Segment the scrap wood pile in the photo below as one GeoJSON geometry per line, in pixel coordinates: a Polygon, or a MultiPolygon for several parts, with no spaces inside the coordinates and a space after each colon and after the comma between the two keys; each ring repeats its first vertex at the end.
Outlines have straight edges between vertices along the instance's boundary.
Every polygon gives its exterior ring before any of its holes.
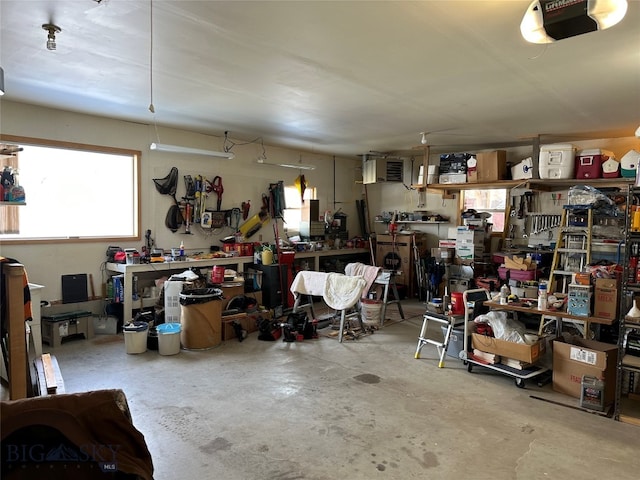
{"type": "Polygon", "coordinates": [[[535,270],[537,266],[536,262],[529,257],[520,257],[515,255],[512,257],[504,257],[504,266],[508,269],[525,271],[530,270],[535,270]]]}

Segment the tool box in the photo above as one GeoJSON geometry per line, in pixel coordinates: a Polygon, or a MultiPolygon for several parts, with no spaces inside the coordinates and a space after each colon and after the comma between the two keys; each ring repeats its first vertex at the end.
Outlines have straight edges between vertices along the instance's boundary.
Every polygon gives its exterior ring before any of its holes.
{"type": "Polygon", "coordinates": [[[59,347],[64,339],[83,335],[85,339],[89,339],[93,337],[93,324],[92,313],[88,311],[75,311],[71,312],[42,316],[42,340],[52,347],[59,347]]]}

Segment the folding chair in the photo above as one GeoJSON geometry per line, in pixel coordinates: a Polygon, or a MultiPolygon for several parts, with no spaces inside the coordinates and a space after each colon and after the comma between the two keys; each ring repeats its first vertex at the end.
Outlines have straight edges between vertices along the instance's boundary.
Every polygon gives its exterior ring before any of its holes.
{"type": "Polygon", "coordinates": [[[329,273],[326,278],[325,289],[323,295],[323,299],[328,306],[333,309],[340,312],[339,342],[342,342],[345,325],[346,321],[355,318],[358,322],[363,332],[365,330],[360,311],[356,306],[361,298],[364,289],[366,285],[366,281],[361,276],[351,276],[335,273],[329,273]],[[356,307],[350,314],[346,312],[353,307],[356,307]]]}

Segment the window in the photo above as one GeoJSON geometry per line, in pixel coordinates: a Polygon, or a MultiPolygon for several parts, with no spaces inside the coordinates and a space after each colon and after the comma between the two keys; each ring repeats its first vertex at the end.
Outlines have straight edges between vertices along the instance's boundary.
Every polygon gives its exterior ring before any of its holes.
{"type": "Polygon", "coordinates": [[[487,221],[493,224],[492,231],[496,233],[504,232],[507,195],[507,189],[482,189],[480,190],[467,190],[463,191],[463,206],[464,210],[473,209],[479,212],[487,212],[493,214],[487,221]]]}
{"type": "MultiPolygon", "coordinates": [[[[302,201],[299,189],[294,186],[285,186],[285,203],[287,208],[284,211],[283,219],[284,221],[284,226],[287,231],[293,230],[291,231],[299,232],[300,224],[302,217],[302,201]]],[[[304,192],[304,199],[307,200],[316,198],[316,187],[307,187],[304,192]]]]}
{"type": "Polygon", "coordinates": [[[2,205],[0,215],[0,241],[46,240],[51,241],[104,240],[110,239],[135,240],[140,239],[139,210],[139,178],[140,152],[122,149],[11,137],[3,137],[2,142],[12,142],[20,146],[21,150],[10,159],[3,158],[3,167],[11,160],[15,175],[25,192],[26,204],[22,206],[2,205]]]}

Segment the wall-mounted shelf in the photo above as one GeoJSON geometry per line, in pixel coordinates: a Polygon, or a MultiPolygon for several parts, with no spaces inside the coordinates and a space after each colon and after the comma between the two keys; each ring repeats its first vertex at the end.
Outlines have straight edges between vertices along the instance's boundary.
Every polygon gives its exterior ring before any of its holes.
{"type": "Polygon", "coordinates": [[[5,206],[25,206],[26,204],[26,202],[22,202],[4,201],[0,201],[0,205],[5,206]]]}
{"type": "Polygon", "coordinates": [[[471,183],[449,184],[430,184],[426,186],[427,190],[433,190],[448,193],[453,193],[466,190],[495,189],[510,189],[516,187],[520,187],[532,190],[545,191],[550,191],[572,186],[586,184],[597,188],[612,187],[626,187],[632,184],[636,179],[619,177],[621,178],[579,179],[537,179],[515,180],[504,180],[488,183],[471,183]]]}
{"type": "MultiPolygon", "coordinates": [[[[450,223],[450,220],[434,221],[419,221],[421,220],[408,221],[396,220],[395,223],[400,224],[443,224],[450,223]]],[[[379,223],[388,224],[390,223],[390,221],[380,220],[375,220],[375,223],[379,223]]]]}

